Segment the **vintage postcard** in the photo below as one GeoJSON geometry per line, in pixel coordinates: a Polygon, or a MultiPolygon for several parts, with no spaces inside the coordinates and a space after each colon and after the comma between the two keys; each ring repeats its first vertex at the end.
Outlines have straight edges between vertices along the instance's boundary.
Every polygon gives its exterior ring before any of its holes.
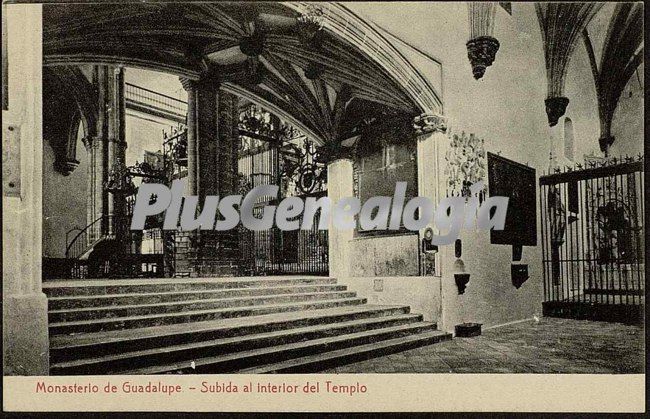
{"type": "Polygon", "coordinates": [[[105,1],[5,1],[2,5],[3,410],[10,412],[78,411],[217,412],[645,412],[645,296],[644,3],[638,2],[326,2],[109,0],[105,1]]]}

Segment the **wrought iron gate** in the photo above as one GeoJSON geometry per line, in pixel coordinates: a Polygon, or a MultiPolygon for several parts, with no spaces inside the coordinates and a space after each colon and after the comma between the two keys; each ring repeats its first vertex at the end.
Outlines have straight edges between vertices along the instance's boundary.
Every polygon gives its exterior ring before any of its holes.
{"type": "MultiPolygon", "coordinates": [[[[280,190],[277,197],[271,196],[265,197],[255,204],[254,216],[261,217],[264,206],[271,205],[277,206],[280,200],[289,196],[296,196],[301,198],[326,196],[326,166],[319,162],[314,144],[296,131],[285,132],[280,135],[272,135],[278,131],[273,126],[266,130],[258,126],[252,127],[248,124],[242,123],[240,127],[241,144],[238,164],[240,179],[240,192],[245,195],[252,188],[262,185],[278,185],[280,190]]],[[[250,275],[268,275],[293,274],[328,275],[328,235],[326,230],[318,230],[318,218],[316,218],[310,230],[283,231],[274,226],[271,230],[251,231],[240,226],[239,230],[242,273],[250,275]]],[[[269,120],[268,125],[278,124],[278,121],[269,120]]],[[[255,121],[264,120],[258,117],[255,121]]]]}
{"type": "Polygon", "coordinates": [[[540,177],[540,200],[542,219],[544,283],[544,311],[546,315],[557,315],[575,317],[590,317],[605,320],[625,320],[630,317],[636,318],[641,312],[640,308],[644,303],[644,289],[645,251],[643,217],[644,209],[643,161],[628,158],[622,162],[613,161],[607,162],[588,162],[586,169],[566,171],[540,177]]]}

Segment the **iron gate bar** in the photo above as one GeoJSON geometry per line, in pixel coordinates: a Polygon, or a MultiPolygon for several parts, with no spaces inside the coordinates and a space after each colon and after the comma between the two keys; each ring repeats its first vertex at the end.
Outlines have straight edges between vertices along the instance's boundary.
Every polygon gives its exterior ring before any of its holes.
{"type": "Polygon", "coordinates": [[[543,264],[543,289],[545,312],[571,313],[584,316],[588,312],[599,318],[604,316],[593,311],[599,306],[608,307],[607,315],[618,316],[638,315],[640,306],[644,305],[644,273],[645,259],[642,215],[644,210],[643,161],[617,163],[607,163],[600,167],[578,170],[573,170],[543,176],[539,178],[543,264]]]}
{"type": "MultiPolygon", "coordinates": [[[[275,226],[266,231],[251,231],[239,226],[240,248],[242,256],[243,273],[253,275],[306,274],[315,275],[327,275],[329,267],[327,251],[327,231],[318,230],[318,221],[314,220],[311,230],[281,231],[275,226]]],[[[281,188],[277,196],[269,196],[261,198],[254,208],[255,217],[259,217],[264,206],[269,205],[277,206],[281,199],[287,196],[295,196],[303,199],[308,196],[319,197],[327,195],[325,190],[305,195],[297,188],[289,190],[288,186],[298,185],[302,166],[312,164],[313,155],[310,143],[304,143],[304,149],[298,149],[294,139],[282,141],[275,140],[271,141],[268,137],[250,136],[244,131],[239,131],[243,146],[239,153],[238,168],[242,181],[240,193],[244,194],[253,187],[264,185],[277,185],[281,188]]]]}
{"type": "Polygon", "coordinates": [[[626,174],[638,172],[643,172],[643,161],[634,161],[636,162],[623,163],[616,165],[607,166],[585,169],[556,173],[540,176],[539,183],[541,185],[549,185],[561,183],[565,183],[569,181],[576,181],[601,178],[607,176],[618,174],[626,174]]]}

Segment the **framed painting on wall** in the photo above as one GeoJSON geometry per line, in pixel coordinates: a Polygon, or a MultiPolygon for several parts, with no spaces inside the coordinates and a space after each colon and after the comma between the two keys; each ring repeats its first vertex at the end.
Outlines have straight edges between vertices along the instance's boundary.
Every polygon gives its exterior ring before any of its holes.
{"type": "Polygon", "coordinates": [[[508,207],[504,229],[499,231],[495,230],[490,230],[490,240],[492,244],[531,246],[537,246],[536,197],[536,174],[535,169],[492,153],[488,153],[488,187],[490,196],[502,196],[509,197],[508,207]]]}

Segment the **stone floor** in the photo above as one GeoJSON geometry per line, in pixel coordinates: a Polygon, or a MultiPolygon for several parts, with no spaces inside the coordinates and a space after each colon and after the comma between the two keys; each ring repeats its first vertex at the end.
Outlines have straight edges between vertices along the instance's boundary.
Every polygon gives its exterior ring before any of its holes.
{"type": "Polygon", "coordinates": [[[485,330],[481,336],[470,338],[458,338],[428,346],[322,371],[326,373],[610,373],[644,373],[644,332],[642,327],[612,323],[552,318],[546,318],[485,330]]]}

